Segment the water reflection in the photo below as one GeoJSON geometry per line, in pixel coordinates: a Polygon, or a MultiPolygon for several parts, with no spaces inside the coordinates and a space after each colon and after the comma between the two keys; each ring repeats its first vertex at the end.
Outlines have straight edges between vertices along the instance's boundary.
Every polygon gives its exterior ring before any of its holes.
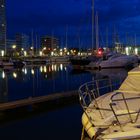
{"type": "Polygon", "coordinates": [[[14,68],[8,69],[0,69],[0,82],[1,80],[0,87],[0,100],[3,102],[16,100],[36,96],[40,96],[49,94],[62,92],[72,90],[77,90],[80,85],[92,79],[90,74],[71,75],[70,72],[71,70],[68,65],[64,64],[53,64],[51,65],[29,66],[24,67],[20,69],[12,69],[14,68]],[[3,95],[6,95],[7,100],[4,99],[3,95]]]}
{"type": "Polygon", "coordinates": [[[119,78],[124,79],[127,75],[127,71],[123,69],[116,69],[96,71],[75,73],[76,72],[71,72],[71,68],[67,65],[61,64],[53,64],[51,65],[31,66],[24,67],[21,69],[0,69],[0,102],[12,101],[15,100],[32,97],[37,96],[41,96],[56,93],[68,91],[73,90],[78,90],[79,86],[85,83],[86,82],[96,79],[108,78],[112,78],[116,79],[119,78]]]}

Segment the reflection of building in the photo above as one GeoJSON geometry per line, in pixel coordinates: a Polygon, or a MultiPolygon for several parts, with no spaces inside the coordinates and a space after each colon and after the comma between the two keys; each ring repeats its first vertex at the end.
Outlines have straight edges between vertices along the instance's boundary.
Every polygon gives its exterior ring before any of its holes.
{"type": "Polygon", "coordinates": [[[8,82],[7,84],[8,80],[7,82],[7,77],[6,77],[4,72],[0,71],[0,76],[3,76],[1,77],[0,78],[0,103],[2,103],[8,101],[8,82]]]}
{"type": "Polygon", "coordinates": [[[17,35],[16,33],[16,46],[18,51],[22,50],[21,49],[21,48],[25,48],[23,49],[28,48],[29,48],[29,36],[27,35],[18,33],[17,35]]]}
{"type": "Polygon", "coordinates": [[[5,0],[0,0],[0,50],[5,50],[6,42],[6,21],[5,6],[5,0]]]}
{"type": "Polygon", "coordinates": [[[42,50],[43,48],[45,53],[49,53],[53,50],[58,48],[59,44],[59,40],[58,39],[53,37],[45,36],[46,37],[42,37],[41,40],[41,44],[42,50]]]}

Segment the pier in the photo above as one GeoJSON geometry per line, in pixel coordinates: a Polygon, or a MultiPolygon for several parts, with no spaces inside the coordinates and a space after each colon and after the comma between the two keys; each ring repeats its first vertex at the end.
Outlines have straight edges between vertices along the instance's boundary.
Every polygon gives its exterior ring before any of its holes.
{"type": "Polygon", "coordinates": [[[13,101],[5,103],[0,103],[0,111],[4,111],[14,109],[28,106],[33,105],[39,105],[43,103],[58,102],[63,102],[74,99],[78,99],[78,91],[73,91],[69,92],[61,93],[52,94],[44,96],[36,97],[30,97],[26,99],[16,100],[18,101],[13,101]]]}

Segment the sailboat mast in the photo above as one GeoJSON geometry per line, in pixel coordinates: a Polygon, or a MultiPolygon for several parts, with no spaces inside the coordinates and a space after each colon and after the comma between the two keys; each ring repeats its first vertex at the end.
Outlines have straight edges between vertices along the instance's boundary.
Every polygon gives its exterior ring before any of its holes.
{"type": "Polygon", "coordinates": [[[93,53],[94,43],[94,0],[92,0],[92,51],[93,53]]]}
{"type": "Polygon", "coordinates": [[[106,29],[106,47],[108,50],[109,45],[108,40],[108,26],[106,29]]]}
{"type": "Polygon", "coordinates": [[[67,34],[68,30],[68,26],[66,26],[66,30],[65,37],[65,46],[67,49],[67,44],[68,38],[67,40],[68,32],[67,34]]]}
{"type": "Polygon", "coordinates": [[[99,35],[98,22],[98,13],[96,11],[96,18],[95,16],[96,24],[96,50],[98,50],[99,46],[99,35]]]}
{"type": "Polygon", "coordinates": [[[135,48],[137,45],[137,37],[135,33],[135,40],[134,38],[135,42],[135,48]]]}

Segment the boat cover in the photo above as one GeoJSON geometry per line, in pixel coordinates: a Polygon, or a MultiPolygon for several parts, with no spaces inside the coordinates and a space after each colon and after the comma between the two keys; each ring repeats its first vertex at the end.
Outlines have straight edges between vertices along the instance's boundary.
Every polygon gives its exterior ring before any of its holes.
{"type": "Polygon", "coordinates": [[[140,66],[135,68],[129,72],[127,78],[126,79],[122,84],[118,91],[120,92],[129,93],[138,93],[136,94],[140,93],[140,66]]]}

